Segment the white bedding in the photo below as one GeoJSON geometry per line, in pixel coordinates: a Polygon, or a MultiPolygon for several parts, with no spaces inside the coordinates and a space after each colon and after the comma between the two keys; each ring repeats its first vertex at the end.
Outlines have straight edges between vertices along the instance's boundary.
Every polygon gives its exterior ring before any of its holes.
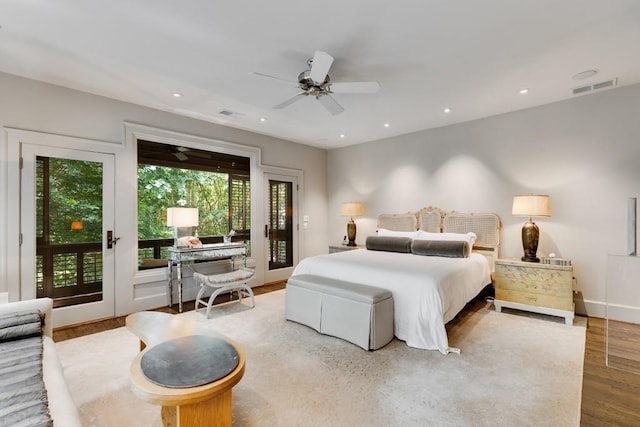
{"type": "Polygon", "coordinates": [[[412,347],[439,351],[445,354],[450,351],[445,326],[456,314],[490,282],[490,268],[486,258],[479,254],[473,252],[469,258],[449,258],[359,249],[306,258],[298,264],[292,275],[311,274],[380,287],[392,291],[394,303],[395,336],[412,347]]]}

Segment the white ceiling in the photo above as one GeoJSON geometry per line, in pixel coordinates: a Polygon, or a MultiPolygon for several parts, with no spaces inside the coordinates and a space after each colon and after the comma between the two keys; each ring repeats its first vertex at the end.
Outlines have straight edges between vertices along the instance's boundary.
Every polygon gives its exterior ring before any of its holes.
{"type": "Polygon", "coordinates": [[[327,0],[320,2],[285,0],[222,1],[210,0],[1,0],[0,9],[0,70],[5,72],[226,125],[270,135],[318,147],[334,148],[456,123],[572,98],[572,88],[617,77],[618,87],[640,82],[640,0],[396,0],[327,0]],[[249,73],[260,72],[295,82],[316,49],[328,52],[335,60],[329,73],[333,81],[378,81],[382,89],[376,94],[334,94],[346,111],[333,117],[311,96],[279,111],[270,108],[299,92],[293,87],[249,73]],[[595,76],[581,80],[572,79],[573,74],[592,69],[599,71],[595,76]],[[221,109],[238,113],[229,117],[220,114],[221,109]],[[521,88],[530,88],[525,96],[518,93],[521,88]],[[174,91],[185,95],[179,99],[173,96],[174,91]]]}

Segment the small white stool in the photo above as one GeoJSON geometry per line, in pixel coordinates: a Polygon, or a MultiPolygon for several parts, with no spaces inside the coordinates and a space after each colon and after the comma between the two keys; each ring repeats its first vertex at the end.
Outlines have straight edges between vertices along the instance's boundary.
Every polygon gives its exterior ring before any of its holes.
{"type": "Polygon", "coordinates": [[[233,271],[224,273],[207,275],[198,272],[194,272],[193,276],[196,282],[200,284],[200,289],[196,297],[195,306],[195,311],[199,310],[197,305],[201,304],[207,307],[206,313],[206,317],[209,318],[211,307],[214,300],[220,293],[237,291],[239,300],[241,303],[243,296],[249,297],[251,302],[250,306],[252,309],[255,305],[253,290],[246,283],[256,272],[252,269],[243,267],[233,271]],[[208,300],[201,299],[208,287],[214,290],[208,300]]]}

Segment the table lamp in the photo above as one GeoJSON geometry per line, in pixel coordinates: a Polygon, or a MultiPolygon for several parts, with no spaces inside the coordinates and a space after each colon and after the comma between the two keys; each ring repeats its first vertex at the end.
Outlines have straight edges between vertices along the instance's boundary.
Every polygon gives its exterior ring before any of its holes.
{"type": "Polygon", "coordinates": [[[539,229],[532,219],[535,216],[551,216],[549,195],[529,195],[527,196],[514,196],[512,210],[512,215],[517,216],[524,216],[528,217],[528,221],[523,224],[522,231],[522,238],[524,255],[520,260],[528,262],[540,262],[540,260],[536,255],[539,239],[539,229]]]}
{"type": "Polygon", "coordinates": [[[363,205],[359,202],[347,202],[342,204],[341,211],[341,215],[351,217],[347,225],[347,233],[348,241],[347,246],[357,246],[355,242],[356,234],[356,225],[353,219],[354,216],[363,216],[363,205]]]}
{"type": "Polygon", "coordinates": [[[174,226],[174,244],[175,248],[188,247],[188,237],[193,236],[193,227],[199,225],[198,216],[198,208],[192,208],[172,207],[167,209],[167,226],[174,226]],[[186,242],[183,244],[180,242],[186,242]]]}

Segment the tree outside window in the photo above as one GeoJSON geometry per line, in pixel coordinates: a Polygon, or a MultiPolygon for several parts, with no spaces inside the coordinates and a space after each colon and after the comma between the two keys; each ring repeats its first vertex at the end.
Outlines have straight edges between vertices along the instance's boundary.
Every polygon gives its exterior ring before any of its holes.
{"type": "Polygon", "coordinates": [[[250,230],[250,183],[248,158],[143,141],[138,141],[138,248],[139,268],[149,268],[165,266],[167,248],[173,245],[173,229],[166,226],[166,212],[168,207],[187,207],[199,209],[199,222],[197,233],[203,243],[212,243],[223,240],[221,236],[234,229],[238,240],[249,240],[250,230]]]}

